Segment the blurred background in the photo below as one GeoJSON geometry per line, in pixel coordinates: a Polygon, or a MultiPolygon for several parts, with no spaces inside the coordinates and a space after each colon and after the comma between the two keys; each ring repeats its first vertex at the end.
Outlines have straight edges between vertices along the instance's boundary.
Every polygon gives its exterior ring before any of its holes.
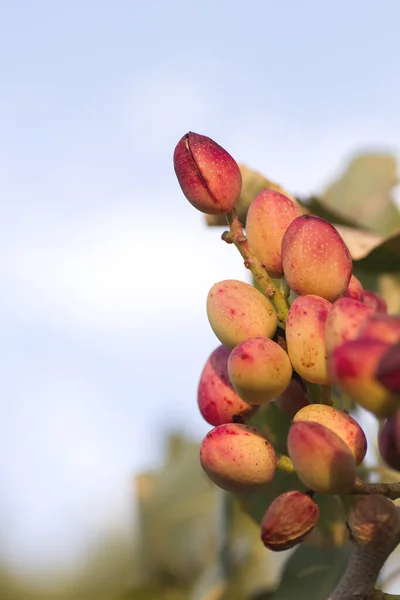
{"type": "MultiPolygon", "coordinates": [[[[207,0],[194,4],[181,0],[95,0],[18,0],[0,2],[0,402],[0,598],[158,598],[212,600],[218,598],[218,574],[208,568],[217,549],[215,516],[221,499],[200,472],[197,456],[199,441],[209,428],[197,412],[196,397],[197,380],[207,356],[218,345],[207,323],[204,300],[211,285],[220,279],[248,277],[234,248],[220,242],[220,230],[206,225],[205,219],[186,202],[176,182],[172,164],[173,147],[188,129],[214,138],[237,159],[301,197],[324,193],[361,151],[387,153],[397,162],[400,145],[400,55],[397,42],[400,3],[387,0],[384,7],[370,0],[323,2],[207,0]]],[[[273,579],[279,571],[279,563],[269,563],[273,579]]]]}

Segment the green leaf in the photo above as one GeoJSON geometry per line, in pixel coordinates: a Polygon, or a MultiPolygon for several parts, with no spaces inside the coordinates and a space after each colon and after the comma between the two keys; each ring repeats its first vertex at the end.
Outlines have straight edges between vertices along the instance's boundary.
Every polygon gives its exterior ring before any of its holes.
{"type": "Polygon", "coordinates": [[[349,546],[344,546],[329,548],[322,548],[313,546],[301,545],[290,557],[285,567],[279,587],[273,596],[273,600],[326,600],[337,585],[345,569],[349,556],[349,546]]]}
{"type": "Polygon", "coordinates": [[[290,490],[304,490],[304,487],[298,478],[296,474],[292,474],[281,471],[278,470],[274,478],[264,490],[256,493],[237,496],[238,501],[243,510],[244,510],[260,525],[265,512],[268,507],[273,501],[277,497],[281,494],[290,490]]]}
{"type": "Polygon", "coordinates": [[[318,505],[320,510],[320,516],[318,524],[310,538],[315,545],[318,540],[320,545],[337,546],[342,546],[346,544],[348,539],[347,528],[345,522],[345,513],[339,498],[335,496],[327,494],[322,494],[316,493],[313,498],[318,505]]]}
{"type": "Polygon", "coordinates": [[[276,403],[272,401],[260,406],[260,407],[248,420],[249,424],[265,434],[268,439],[277,451],[283,453],[287,453],[287,447],[286,442],[290,426],[291,426],[291,420],[286,414],[281,411],[276,403]]]}

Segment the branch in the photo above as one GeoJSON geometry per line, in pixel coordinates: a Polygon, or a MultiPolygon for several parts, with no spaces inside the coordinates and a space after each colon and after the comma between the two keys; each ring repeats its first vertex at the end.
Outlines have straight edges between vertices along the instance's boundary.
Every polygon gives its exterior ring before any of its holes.
{"type": "Polygon", "coordinates": [[[276,286],[269,276],[263,265],[250,249],[247,239],[243,231],[242,225],[238,217],[236,210],[233,208],[226,216],[231,230],[227,231],[222,234],[222,238],[225,242],[234,244],[243,258],[245,267],[249,269],[259,284],[262,291],[271,301],[275,308],[280,322],[285,325],[288,311],[288,303],[283,293],[276,286]]]}
{"type": "Polygon", "coordinates": [[[353,504],[348,513],[348,522],[351,538],[352,548],[348,564],[344,575],[328,600],[377,600],[392,597],[374,588],[380,572],[387,559],[400,542],[400,512],[392,502],[382,496],[376,496],[361,497],[353,504]]]}
{"type": "Polygon", "coordinates": [[[375,583],[384,564],[389,556],[397,546],[400,541],[400,536],[394,539],[390,538],[387,544],[382,544],[378,547],[363,546],[353,542],[352,550],[346,570],[341,580],[328,600],[376,600],[381,599],[389,600],[400,599],[400,596],[394,595],[386,594],[379,590],[374,590],[375,583]]]}
{"type": "Polygon", "coordinates": [[[357,479],[351,493],[359,495],[369,495],[371,494],[384,496],[392,500],[400,499],[400,482],[396,483],[368,483],[357,479]]]}

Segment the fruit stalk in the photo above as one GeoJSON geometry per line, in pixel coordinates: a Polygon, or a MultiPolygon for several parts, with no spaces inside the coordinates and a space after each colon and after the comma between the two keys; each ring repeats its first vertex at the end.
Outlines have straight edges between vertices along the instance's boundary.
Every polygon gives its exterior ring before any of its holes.
{"type": "Polygon", "coordinates": [[[233,243],[240,253],[244,260],[245,267],[249,269],[258,283],[262,291],[272,302],[276,310],[280,322],[285,325],[288,311],[288,303],[281,291],[275,285],[264,268],[262,264],[251,251],[241,223],[239,219],[235,207],[226,216],[231,231],[222,233],[222,239],[228,243],[233,243]]]}
{"type": "Polygon", "coordinates": [[[277,462],[276,464],[276,468],[285,472],[290,473],[294,473],[295,471],[294,466],[290,458],[287,456],[283,454],[276,453],[277,462]]]}

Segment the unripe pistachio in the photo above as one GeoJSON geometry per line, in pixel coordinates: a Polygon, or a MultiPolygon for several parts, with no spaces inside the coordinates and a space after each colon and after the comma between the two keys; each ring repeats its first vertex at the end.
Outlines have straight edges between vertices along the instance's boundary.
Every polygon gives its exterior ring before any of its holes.
{"type": "Polygon", "coordinates": [[[347,289],[344,295],[351,298],[362,302],[364,297],[364,290],[362,285],[360,281],[353,275],[352,275],[347,289]]]}
{"type": "Polygon", "coordinates": [[[245,425],[232,423],[218,426],[211,430],[204,438],[200,448],[200,462],[207,475],[216,485],[228,491],[238,493],[250,493],[260,490],[273,479],[276,469],[276,455],[273,447],[265,436],[254,428],[245,425]]]}
{"type": "Polygon", "coordinates": [[[261,262],[272,277],[279,277],[283,272],[282,266],[281,251],[282,238],[289,225],[294,219],[302,214],[298,206],[289,198],[280,192],[270,189],[265,189],[257,195],[250,205],[247,215],[246,226],[246,233],[250,248],[261,262]]]}
{"type": "Polygon", "coordinates": [[[208,137],[190,132],[181,138],[174,151],[174,169],[183,193],[192,205],[201,212],[212,215],[228,213],[234,206],[240,195],[242,183],[240,168],[230,154],[213,140],[208,137]]]}
{"type": "Polygon", "coordinates": [[[228,362],[228,371],[231,382],[235,390],[241,398],[250,404],[255,405],[263,404],[272,400],[284,391],[290,383],[292,375],[292,367],[288,355],[282,347],[267,337],[254,337],[241,343],[232,350],[228,362]]]}
{"type": "Polygon", "coordinates": [[[360,338],[367,338],[380,340],[388,343],[395,344],[400,342],[400,316],[392,315],[381,313],[376,313],[364,322],[361,327],[357,337],[360,338]]]}
{"type": "Polygon", "coordinates": [[[286,339],[289,357],[296,372],[307,381],[319,384],[329,384],[329,378],[327,370],[326,357],[325,325],[328,314],[332,306],[330,302],[321,297],[313,295],[305,295],[297,298],[292,304],[288,314],[286,326],[286,339]]]}
{"type": "Polygon", "coordinates": [[[387,304],[385,300],[379,295],[375,293],[368,290],[364,290],[364,294],[363,303],[367,306],[371,308],[375,313],[387,313],[387,304]]]}
{"type": "Polygon", "coordinates": [[[380,359],[376,373],[376,378],[387,390],[399,396],[399,403],[400,401],[400,343],[390,346],[380,359]]]}
{"type": "Polygon", "coordinates": [[[310,404],[310,401],[306,394],[306,390],[304,382],[301,379],[301,383],[296,379],[292,379],[287,389],[279,396],[274,400],[282,412],[290,418],[294,417],[300,409],[310,404]]]}
{"type": "Polygon", "coordinates": [[[326,343],[327,357],[330,356],[335,348],[348,340],[355,339],[365,322],[373,313],[371,309],[359,301],[348,297],[342,297],[333,304],[326,321],[326,343]]]}
{"type": "Polygon", "coordinates": [[[242,400],[235,391],[229,379],[228,370],[228,360],[230,353],[229,349],[221,345],[214,350],[208,358],[201,374],[197,392],[198,404],[201,413],[204,419],[212,425],[216,426],[225,423],[233,422],[237,417],[251,414],[256,409],[242,400]]]}
{"type": "Polygon", "coordinates": [[[353,488],[356,477],[356,466],[354,458],[349,448],[341,438],[328,428],[316,422],[297,421],[292,424],[290,429],[287,442],[289,455],[295,468],[297,474],[305,486],[316,492],[335,494],[346,494],[353,488]]]}
{"type": "Polygon", "coordinates": [[[346,342],[335,348],[328,362],[329,372],[333,383],[339,386],[348,396],[367,410],[380,417],[391,417],[400,405],[400,398],[384,386],[377,378],[377,372],[380,361],[391,346],[379,340],[369,339],[357,339],[346,342]]]}
{"type": "Polygon", "coordinates": [[[250,338],[261,336],[272,338],[277,328],[277,316],[269,300],[259,291],[247,283],[235,280],[227,280],[214,284],[210,290],[207,299],[207,313],[210,324],[215,334],[222,344],[232,349],[238,344],[250,338]]]}
{"type": "Polygon", "coordinates": [[[320,404],[310,404],[300,410],[294,417],[294,422],[299,421],[305,421],[319,423],[332,431],[343,440],[352,453],[357,466],[363,461],[367,450],[367,439],[362,429],[355,419],[346,413],[333,407],[320,404]]]}
{"type": "Polygon", "coordinates": [[[298,294],[308,294],[320,296],[331,302],[336,300],[345,293],[348,287],[352,273],[352,261],[348,248],[336,229],[327,221],[316,216],[303,215],[293,220],[284,234],[282,241],[282,264],[285,277],[290,288],[298,294]]]}
{"type": "Polygon", "coordinates": [[[281,551],[289,549],[301,543],[310,533],[317,523],[319,518],[320,513],[319,508],[315,501],[308,495],[298,491],[289,491],[279,496],[272,503],[267,510],[263,518],[261,526],[261,538],[265,546],[274,551],[281,551]]]}

